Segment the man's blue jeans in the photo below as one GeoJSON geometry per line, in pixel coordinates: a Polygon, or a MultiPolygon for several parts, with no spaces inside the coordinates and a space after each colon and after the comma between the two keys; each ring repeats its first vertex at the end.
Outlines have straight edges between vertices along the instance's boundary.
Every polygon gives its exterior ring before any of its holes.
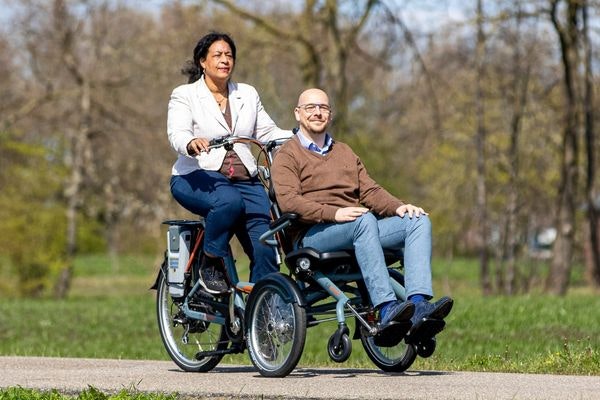
{"type": "Polygon", "coordinates": [[[426,215],[410,218],[407,214],[402,218],[398,216],[379,219],[371,213],[366,213],[352,222],[340,223],[323,223],[317,224],[310,228],[304,236],[301,242],[301,247],[312,247],[319,251],[354,250],[373,305],[376,306],[384,302],[396,299],[390,283],[383,252],[383,248],[393,251],[404,252],[405,284],[407,295],[420,294],[430,299],[433,295],[431,277],[431,221],[426,215]]]}
{"type": "Polygon", "coordinates": [[[204,251],[211,256],[226,257],[228,253],[230,238],[235,234],[250,260],[250,281],[255,282],[269,273],[278,271],[274,248],[260,242],[259,237],[267,230],[271,219],[269,210],[270,204],[263,185],[256,177],[249,180],[237,181],[231,181],[219,172],[198,170],[186,175],[171,177],[171,192],[178,203],[191,212],[204,217],[205,221],[204,251]]]}

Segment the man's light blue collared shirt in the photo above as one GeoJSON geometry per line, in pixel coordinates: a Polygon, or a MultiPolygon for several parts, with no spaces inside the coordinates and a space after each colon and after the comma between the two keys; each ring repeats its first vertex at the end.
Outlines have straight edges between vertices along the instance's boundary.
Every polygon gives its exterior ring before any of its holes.
{"type": "Polygon", "coordinates": [[[304,148],[317,153],[323,155],[327,154],[330,150],[331,144],[332,146],[333,141],[332,137],[326,132],[325,142],[323,148],[319,148],[314,142],[307,138],[300,132],[297,133],[301,144],[304,148]]]}

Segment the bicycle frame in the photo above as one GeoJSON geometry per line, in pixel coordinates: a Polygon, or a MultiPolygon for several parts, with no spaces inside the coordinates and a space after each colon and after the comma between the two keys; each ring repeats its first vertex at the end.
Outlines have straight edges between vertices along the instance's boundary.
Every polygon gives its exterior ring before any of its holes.
{"type": "MultiPolygon", "coordinates": [[[[232,252],[224,260],[228,275],[233,286],[230,293],[229,301],[225,302],[217,299],[213,296],[203,291],[199,281],[194,282],[193,286],[184,297],[180,308],[186,317],[196,320],[219,324],[226,325],[228,320],[234,325],[229,327],[234,334],[238,334],[242,324],[235,322],[236,318],[234,313],[235,307],[244,310],[245,306],[243,295],[251,292],[254,284],[246,281],[240,281],[232,252]],[[197,296],[219,312],[214,314],[193,310],[191,306],[193,300],[197,296]]],[[[259,178],[263,184],[267,188],[269,176],[268,172],[273,159],[272,150],[286,140],[274,140],[265,144],[253,138],[229,136],[215,139],[210,142],[208,148],[213,149],[221,147],[231,149],[235,143],[240,143],[253,145],[259,148],[258,162],[263,154],[265,158],[265,166],[257,165],[259,169],[259,178]]],[[[194,263],[199,261],[201,246],[204,234],[204,223],[200,221],[198,231],[189,259],[185,268],[186,279],[192,279],[192,269],[194,263]]],[[[163,222],[167,224],[187,223],[189,221],[180,221],[174,220],[163,222]]],[[[281,264],[281,257],[278,250],[276,254],[278,264],[281,264]]],[[[275,214],[279,212],[276,207],[271,207],[271,212],[275,214]]],[[[269,245],[278,245],[274,239],[269,245]]],[[[166,274],[166,270],[161,273],[166,274]]]]}

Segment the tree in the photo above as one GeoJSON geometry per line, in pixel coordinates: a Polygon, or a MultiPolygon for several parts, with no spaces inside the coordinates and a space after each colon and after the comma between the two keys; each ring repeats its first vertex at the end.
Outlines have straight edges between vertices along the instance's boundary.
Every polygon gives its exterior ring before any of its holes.
{"type": "Polygon", "coordinates": [[[17,281],[9,281],[3,289],[5,293],[37,297],[47,293],[47,287],[52,283],[49,279],[65,264],[64,249],[64,236],[60,232],[63,227],[62,221],[62,210],[60,206],[60,181],[64,176],[61,166],[56,163],[55,153],[43,151],[43,139],[35,136],[35,133],[21,126],[21,122],[31,113],[37,112],[52,99],[53,91],[51,86],[39,88],[28,83],[23,77],[22,72],[23,68],[14,57],[18,50],[3,36],[0,36],[0,83],[3,89],[3,95],[0,101],[0,185],[0,230],[4,233],[0,248],[2,262],[7,261],[17,281]]]}
{"type": "Polygon", "coordinates": [[[506,33],[506,41],[512,45],[512,63],[510,70],[509,82],[506,89],[501,92],[506,99],[510,110],[509,145],[507,150],[508,170],[507,196],[501,255],[499,262],[501,266],[501,279],[498,283],[499,290],[510,296],[518,291],[519,283],[524,290],[527,286],[525,282],[519,282],[519,273],[517,262],[520,238],[524,236],[518,224],[520,218],[521,190],[520,186],[521,176],[520,166],[521,162],[520,149],[522,138],[522,129],[529,93],[529,82],[531,74],[535,42],[527,41],[528,37],[523,29],[524,12],[519,1],[515,1],[511,8],[514,9],[514,29],[506,33]]]}
{"type": "Polygon", "coordinates": [[[477,222],[479,227],[480,243],[479,255],[480,271],[480,277],[482,288],[484,295],[490,295],[492,290],[489,269],[488,240],[487,198],[485,141],[486,143],[485,111],[483,87],[483,82],[485,74],[485,68],[484,64],[485,54],[484,14],[482,0],[477,0],[477,31],[476,58],[476,81],[475,106],[477,125],[475,139],[475,145],[477,156],[477,198],[476,202],[477,222]]]}
{"type": "Polygon", "coordinates": [[[160,74],[153,68],[147,68],[152,57],[159,54],[155,48],[144,43],[154,35],[157,40],[160,33],[151,17],[105,2],[84,2],[75,4],[57,0],[51,3],[30,1],[22,4],[16,24],[25,44],[23,56],[30,61],[30,68],[23,74],[32,88],[30,94],[40,93],[22,106],[9,121],[19,119],[19,128],[30,131],[42,139],[35,142],[48,151],[56,150],[54,158],[61,161],[69,172],[63,183],[62,198],[65,216],[65,255],[67,260],[55,283],[55,296],[64,297],[68,291],[72,275],[72,261],[79,250],[79,242],[84,231],[80,227],[82,220],[86,226],[101,223],[105,229],[106,239],[113,255],[119,243],[118,232],[148,223],[148,214],[154,223],[164,212],[165,194],[162,201],[153,204],[161,195],[140,176],[155,181],[168,180],[168,158],[168,144],[159,140],[148,140],[150,131],[159,132],[165,114],[168,89],[161,95],[148,95],[148,88],[159,88],[159,82],[170,84],[167,79],[179,71],[175,66],[173,74],[160,74]],[[119,224],[124,217],[132,219],[132,224],[119,224]]]}
{"type": "Polygon", "coordinates": [[[582,3],[582,21],[583,27],[582,34],[584,57],[584,116],[587,166],[586,171],[586,183],[587,213],[589,228],[589,233],[588,246],[590,255],[588,263],[590,264],[589,270],[590,280],[596,287],[600,287],[600,207],[597,200],[599,197],[595,191],[596,169],[596,143],[594,117],[595,117],[594,106],[592,58],[592,47],[589,30],[589,5],[587,0],[582,3]]]}
{"type": "MultiPolygon", "coordinates": [[[[78,252],[107,250],[112,256],[122,251],[161,251],[164,239],[160,219],[192,217],[173,201],[168,189],[170,166],[175,157],[164,132],[169,91],[187,80],[180,72],[198,39],[210,29],[225,30],[235,38],[239,50],[234,79],[255,85],[267,110],[283,129],[295,124],[292,111],[299,92],[307,86],[321,86],[330,93],[335,106],[333,135],[351,144],[361,156],[373,177],[401,198],[431,210],[435,233],[435,252],[450,257],[454,254],[477,256],[490,262],[481,275],[484,289],[514,293],[527,290],[539,271],[527,268],[527,238],[536,228],[561,227],[553,264],[569,266],[578,256],[575,208],[597,196],[593,86],[599,84],[590,67],[598,61],[593,51],[598,3],[561,0],[471,2],[473,19],[458,21],[438,17],[433,25],[412,17],[424,15],[424,2],[359,1],[337,0],[262,3],[227,0],[163,3],[157,14],[127,6],[127,1],[1,0],[17,9],[5,34],[0,31],[0,83],[4,91],[0,101],[0,199],[4,233],[10,238],[24,234],[41,239],[60,236],[51,247],[62,247],[60,252],[37,246],[35,250],[55,255],[50,258],[17,256],[18,247],[2,243],[0,250],[23,265],[36,265],[31,276],[36,281],[35,268],[54,277],[56,269],[66,267],[78,252]],[[18,219],[27,209],[39,211],[39,216],[18,219]],[[577,174],[586,172],[586,184],[577,186],[577,174]],[[28,231],[27,218],[44,231],[28,231]],[[559,40],[544,34],[549,28],[557,31],[559,40]],[[577,136],[585,133],[585,149],[577,143],[577,136]]],[[[553,269],[552,279],[565,276],[565,270],[553,269]]],[[[587,214],[591,241],[593,220],[592,210],[587,214]]]]}
{"type": "Polygon", "coordinates": [[[578,73],[581,62],[578,49],[579,43],[579,15],[581,4],[579,0],[568,0],[564,3],[565,8],[561,14],[561,0],[553,0],[550,4],[550,17],[559,39],[563,72],[563,84],[565,95],[565,106],[561,169],[561,179],[558,190],[558,200],[556,218],[556,224],[558,232],[554,248],[554,254],[547,282],[547,288],[552,293],[564,295],[568,288],[571,269],[576,218],[575,213],[578,184],[578,165],[579,143],[577,132],[579,116],[577,85],[579,77],[578,73]]]}
{"type": "Polygon", "coordinates": [[[354,2],[352,7],[346,7],[346,2],[339,0],[328,0],[321,2],[310,0],[304,1],[302,13],[285,15],[288,21],[286,25],[277,24],[276,19],[241,7],[234,0],[210,0],[221,5],[246,20],[252,21],[260,28],[284,42],[290,41],[296,45],[294,50],[298,55],[298,64],[301,69],[304,86],[313,87],[322,87],[328,91],[335,106],[336,126],[341,136],[352,134],[353,128],[348,122],[348,110],[351,97],[349,75],[349,67],[352,51],[360,51],[358,40],[378,2],[374,0],[354,2]]]}

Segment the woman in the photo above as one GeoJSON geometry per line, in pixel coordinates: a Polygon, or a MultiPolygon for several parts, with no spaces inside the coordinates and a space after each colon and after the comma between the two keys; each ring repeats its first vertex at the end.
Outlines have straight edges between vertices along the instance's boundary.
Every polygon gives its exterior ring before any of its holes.
{"type": "Polygon", "coordinates": [[[220,148],[207,151],[210,139],[228,135],[250,137],[263,141],[291,136],[292,132],[279,129],[263,108],[258,94],[252,86],[231,81],[231,76],[236,62],[236,47],[231,37],[223,33],[211,32],[200,39],[194,50],[192,63],[183,72],[189,75],[189,82],[174,89],[169,102],[167,127],[170,144],[179,155],[172,169],[171,192],[177,202],[190,211],[204,217],[206,224],[203,250],[205,254],[200,270],[200,282],[208,292],[217,294],[225,292],[228,288],[223,260],[228,254],[230,237],[235,234],[250,259],[250,280],[254,282],[271,272],[278,270],[275,260],[275,250],[271,247],[260,243],[259,238],[267,229],[270,221],[268,197],[257,176],[256,162],[248,146],[237,142],[231,151],[220,148]]]}

